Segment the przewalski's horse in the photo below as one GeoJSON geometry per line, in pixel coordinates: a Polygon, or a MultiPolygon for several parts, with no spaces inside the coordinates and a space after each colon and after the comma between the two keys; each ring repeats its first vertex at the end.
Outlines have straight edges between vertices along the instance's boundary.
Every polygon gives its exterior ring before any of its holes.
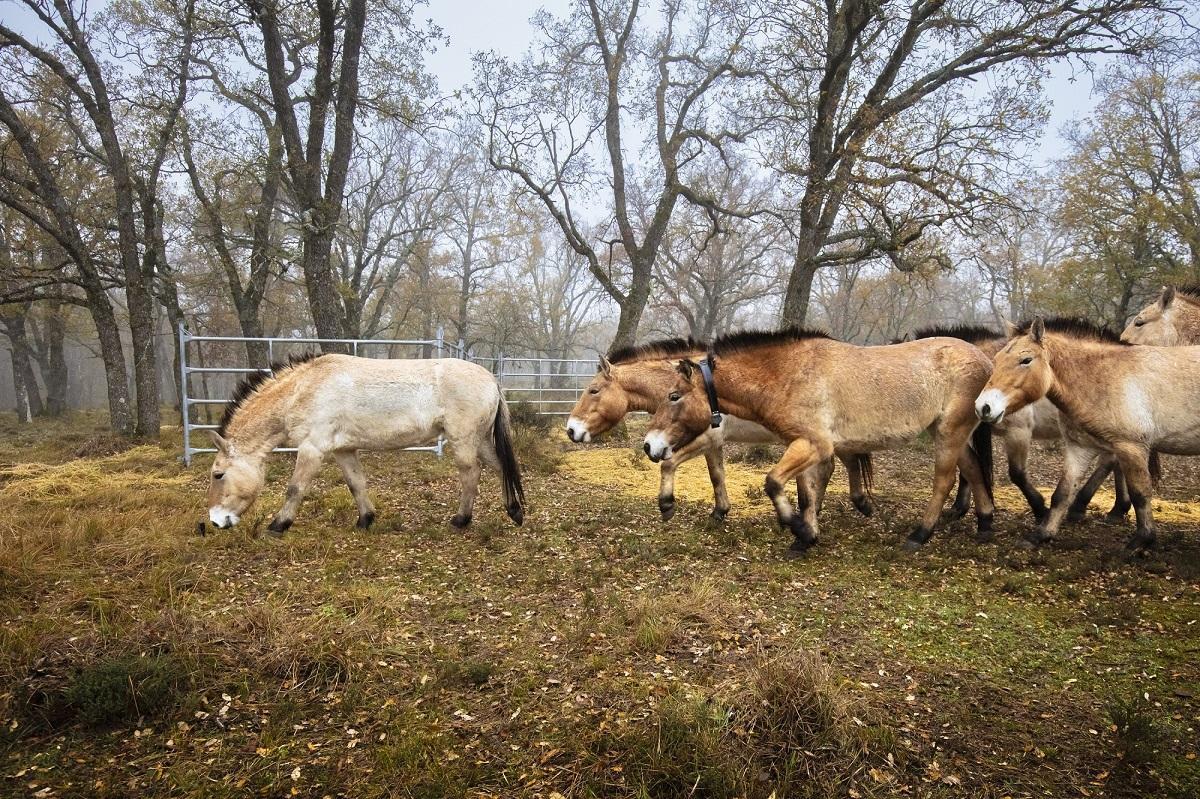
{"type": "MultiPolygon", "coordinates": [[[[684,357],[701,357],[707,346],[692,339],[675,338],[617,350],[608,357],[601,357],[597,374],[587,386],[572,410],[567,423],[567,435],[573,442],[585,443],[615,427],[631,412],[654,412],[670,391],[676,379],[675,361],[684,357]]],[[[720,426],[707,430],[660,465],[659,509],[665,521],[675,513],[674,475],[681,464],[700,455],[705,457],[714,492],[715,506],[711,516],[719,521],[725,518],[730,507],[725,481],[723,443],[780,444],[779,438],[761,425],[730,415],[724,415],[720,426]]],[[[874,512],[870,496],[871,464],[868,454],[844,461],[849,477],[851,502],[867,517],[874,512]]],[[[798,477],[797,484],[799,503],[805,507],[815,497],[817,512],[833,468],[830,461],[818,469],[811,487],[798,477]]]]}
{"type": "Polygon", "coordinates": [[[1121,334],[1121,339],[1129,343],[1156,346],[1188,346],[1200,344],[1200,285],[1164,287],[1158,301],[1147,306],[1138,313],[1121,334]]]}
{"type": "Polygon", "coordinates": [[[1046,396],[1058,407],[1065,444],[1063,474],[1052,497],[1049,514],[1026,538],[1033,544],[1042,544],[1056,534],[1071,502],[1098,457],[1112,452],[1125,475],[1137,518],[1137,530],[1126,546],[1139,549],[1154,543],[1155,531],[1150,502],[1153,491],[1148,459],[1152,450],[1181,455],[1200,455],[1200,375],[1200,347],[1131,346],[1109,330],[1079,319],[1039,319],[1010,331],[1010,340],[996,356],[993,375],[975,403],[980,420],[998,424],[1008,415],[1046,396]]]}
{"type": "Polygon", "coordinates": [[[369,528],[375,518],[358,450],[390,450],[435,443],[440,433],[446,437],[459,471],[461,493],[458,513],[450,523],[460,529],[471,522],[482,462],[500,470],[506,509],[515,524],[522,524],[524,497],[519,468],[512,445],[507,407],[493,375],[476,364],[456,359],[387,360],[314,353],[247,378],[234,393],[218,430],[212,436],[217,448],[209,490],[210,521],[219,528],[233,527],[252,505],[265,484],[267,454],[286,443],[297,448],[296,465],[287,490],[285,503],[267,528],[280,535],[291,525],[309,484],[330,454],[340,467],[358,508],[358,528],[369,528]]]}
{"type": "Polygon", "coordinates": [[[905,544],[915,550],[929,539],[955,478],[956,467],[965,473],[975,495],[980,538],[990,537],[992,518],[990,430],[975,420],[972,402],[991,374],[990,362],[977,348],[958,339],[934,338],[888,346],[862,347],[836,341],[819,332],[795,329],[773,332],[747,331],[715,340],[710,353],[703,361],[680,360],[675,386],[656,413],[644,443],[653,460],[668,458],[708,429],[715,412],[728,413],[760,423],[788,443],[783,457],[767,475],[765,489],[775,506],[780,524],[794,533],[793,551],[803,552],[817,542],[815,509],[809,508],[804,515],[795,514],[783,490],[787,481],[834,455],[856,455],[893,447],[929,430],[934,439],[935,471],[933,494],[922,519],[905,544]]]}

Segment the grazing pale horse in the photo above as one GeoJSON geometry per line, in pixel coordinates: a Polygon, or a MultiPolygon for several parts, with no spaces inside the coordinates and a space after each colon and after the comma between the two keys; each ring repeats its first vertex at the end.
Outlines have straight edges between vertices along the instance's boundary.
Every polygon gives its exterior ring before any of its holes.
{"type": "Polygon", "coordinates": [[[1063,474],[1054,493],[1048,515],[1026,538],[1032,544],[1043,544],[1055,535],[1072,501],[1097,458],[1109,453],[1115,456],[1125,476],[1137,518],[1137,530],[1126,546],[1135,550],[1152,545],[1156,537],[1150,501],[1153,487],[1148,465],[1152,450],[1181,455],[1200,455],[1200,347],[1130,346],[1113,332],[1079,319],[1036,319],[1026,326],[1010,329],[1010,341],[995,357],[993,374],[975,402],[979,419],[993,424],[1046,396],[1059,408],[1065,443],[1063,474]]]}
{"type": "MultiPolygon", "coordinates": [[[[640,411],[654,413],[676,380],[675,362],[684,357],[702,358],[707,345],[692,339],[674,338],[617,350],[608,357],[601,357],[598,372],[580,396],[567,421],[567,435],[575,443],[587,443],[618,425],[628,413],[640,411]]],[[[701,455],[705,456],[716,505],[710,516],[716,521],[724,520],[731,506],[725,483],[723,448],[725,443],[776,444],[782,440],[761,425],[726,413],[718,427],[709,429],[660,465],[659,507],[663,520],[669,520],[675,513],[674,479],[677,469],[682,463],[701,455]]],[[[870,495],[872,466],[869,453],[843,461],[848,473],[851,502],[863,515],[870,516],[874,510],[870,495]]],[[[828,461],[815,470],[814,484],[810,485],[801,477],[797,478],[798,501],[802,508],[815,501],[818,513],[834,466],[828,461]]]]}
{"type": "Polygon", "coordinates": [[[336,354],[320,355],[314,353],[250,377],[237,388],[218,429],[211,435],[218,450],[213,463],[209,493],[209,520],[220,529],[234,526],[254,502],[265,484],[267,455],[276,447],[290,445],[297,448],[296,463],[283,506],[267,528],[278,536],[289,528],[307,489],[329,455],[337,462],[358,507],[357,527],[368,529],[375,519],[358,450],[391,450],[431,444],[444,434],[458,467],[461,489],[459,511],[449,522],[458,529],[470,524],[483,462],[500,471],[507,513],[518,526],[522,523],[524,498],[519,468],[512,445],[507,405],[492,374],[476,364],[456,359],[382,360],[336,354]]]}
{"type": "Polygon", "coordinates": [[[897,446],[928,430],[933,439],[935,473],[933,491],[921,521],[904,544],[907,549],[917,549],[929,539],[959,468],[974,490],[980,539],[992,536],[991,430],[974,419],[973,402],[992,371],[987,357],[974,346],[955,338],[933,338],[888,346],[862,347],[836,341],[817,331],[791,329],[772,332],[748,331],[718,338],[701,364],[681,359],[674,387],[652,419],[643,447],[653,461],[664,460],[709,429],[718,416],[727,412],[761,424],[788,443],[784,456],[766,476],[765,491],[775,506],[780,526],[793,532],[792,553],[802,553],[817,542],[815,508],[810,506],[803,515],[795,513],[783,489],[787,481],[835,455],[856,455],[897,446]]]}

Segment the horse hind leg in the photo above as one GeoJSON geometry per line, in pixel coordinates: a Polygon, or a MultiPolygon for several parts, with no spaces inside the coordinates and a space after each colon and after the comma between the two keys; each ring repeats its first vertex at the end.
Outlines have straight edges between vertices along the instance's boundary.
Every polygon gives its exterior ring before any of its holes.
{"type": "Polygon", "coordinates": [[[1124,520],[1130,510],[1135,504],[1123,467],[1118,459],[1113,471],[1115,496],[1114,505],[1106,515],[1106,519],[1111,522],[1119,522],[1124,520]]]}
{"type": "Polygon", "coordinates": [[[1156,529],[1153,517],[1150,500],[1153,489],[1153,483],[1148,463],[1149,453],[1133,445],[1125,445],[1116,449],[1116,458],[1128,488],[1128,497],[1135,511],[1137,525],[1135,534],[1126,542],[1126,549],[1139,551],[1153,546],[1156,540],[1156,529]]]}
{"type": "Polygon", "coordinates": [[[1003,436],[1009,479],[1023,495],[1036,521],[1041,521],[1046,517],[1047,507],[1044,498],[1029,478],[1027,470],[1029,452],[1032,441],[1032,430],[1026,428],[1010,429],[1006,430],[1003,436]]]}
{"type": "Polygon", "coordinates": [[[1115,459],[1104,459],[1096,468],[1081,488],[1071,504],[1066,518],[1068,522],[1079,522],[1085,519],[1088,507],[1095,494],[1109,474],[1113,472],[1115,465],[1115,459]]]}
{"type": "Polygon", "coordinates": [[[454,446],[454,456],[459,473],[460,491],[460,500],[457,514],[451,518],[450,524],[457,529],[464,529],[470,525],[473,517],[473,509],[477,494],[481,473],[480,448],[466,446],[461,442],[454,446]]]}
{"type": "Polygon", "coordinates": [[[966,443],[974,424],[974,419],[967,420],[965,416],[956,429],[939,433],[935,438],[935,469],[932,493],[921,521],[912,531],[902,547],[908,551],[915,551],[925,544],[932,535],[958,472],[958,465],[966,447],[966,443]]]}
{"type": "Polygon", "coordinates": [[[281,536],[293,523],[299,507],[312,481],[319,472],[324,459],[324,453],[314,448],[302,445],[297,451],[296,464],[286,492],[285,502],[268,526],[268,531],[276,536],[281,536]]]}
{"type": "Polygon", "coordinates": [[[783,528],[791,530],[795,538],[790,550],[794,553],[801,554],[817,543],[817,537],[806,522],[803,515],[795,512],[786,495],[785,486],[792,478],[832,455],[832,447],[800,437],[789,444],[782,458],[767,475],[765,481],[765,492],[775,506],[779,523],[783,528]]]}
{"type": "Polygon", "coordinates": [[[361,529],[369,529],[375,521],[375,509],[368,495],[365,474],[362,468],[361,462],[356,451],[342,451],[334,454],[334,458],[341,470],[348,487],[356,504],[358,515],[356,526],[361,529]]]}
{"type": "Polygon", "coordinates": [[[727,491],[723,453],[723,449],[720,445],[705,451],[704,455],[714,493],[714,508],[710,515],[713,521],[718,523],[723,522],[730,510],[730,502],[727,491]]]}
{"type": "Polygon", "coordinates": [[[1068,441],[1064,453],[1063,473],[1051,498],[1050,508],[1044,519],[1025,538],[1026,546],[1042,544],[1052,539],[1057,532],[1069,509],[1071,503],[1092,468],[1093,464],[1100,453],[1096,450],[1068,441]]]}
{"type": "Polygon", "coordinates": [[[973,450],[966,447],[959,459],[958,466],[960,474],[960,490],[963,483],[967,485],[975,502],[977,523],[977,540],[984,543],[992,540],[994,533],[993,529],[994,509],[993,499],[989,493],[984,479],[983,468],[973,450]]]}

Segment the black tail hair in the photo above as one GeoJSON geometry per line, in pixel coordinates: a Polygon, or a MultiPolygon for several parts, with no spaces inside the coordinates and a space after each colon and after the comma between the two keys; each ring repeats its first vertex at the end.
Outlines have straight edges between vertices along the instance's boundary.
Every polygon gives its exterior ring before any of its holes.
{"type": "Polygon", "coordinates": [[[519,466],[512,443],[511,426],[508,407],[501,391],[493,427],[493,440],[495,451],[500,467],[506,511],[517,526],[522,526],[524,515],[523,507],[524,495],[519,466]]]}
{"type": "Polygon", "coordinates": [[[854,456],[854,462],[859,471],[864,492],[867,498],[873,502],[874,501],[873,488],[873,462],[870,453],[865,453],[854,456]]]}
{"type": "Polygon", "coordinates": [[[975,454],[981,470],[985,487],[989,498],[994,504],[994,475],[992,431],[991,424],[980,422],[972,434],[970,445],[975,454]]]}

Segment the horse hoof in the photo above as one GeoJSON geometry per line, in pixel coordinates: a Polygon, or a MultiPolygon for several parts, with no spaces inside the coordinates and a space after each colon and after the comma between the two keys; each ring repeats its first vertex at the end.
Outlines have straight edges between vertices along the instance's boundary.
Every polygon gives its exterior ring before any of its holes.
{"type": "Polygon", "coordinates": [[[471,523],[472,519],[471,515],[457,514],[451,518],[450,525],[455,528],[460,530],[468,527],[471,523]]]}
{"type": "Polygon", "coordinates": [[[1070,523],[1078,523],[1083,522],[1086,518],[1086,512],[1084,511],[1070,510],[1066,517],[1066,521],[1070,523]]]}
{"type": "Polygon", "coordinates": [[[995,532],[989,528],[985,530],[978,530],[975,536],[975,542],[982,544],[992,543],[995,539],[995,532]]]}
{"type": "Polygon", "coordinates": [[[1125,547],[1126,550],[1136,554],[1145,554],[1149,549],[1153,548],[1156,542],[1156,538],[1152,536],[1135,535],[1126,542],[1125,547]]]}
{"type": "Polygon", "coordinates": [[[658,503],[662,521],[665,522],[670,520],[674,515],[676,507],[675,506],[675,502],[673,498],[668,499],[660,498],[658,503]]]}
{"type": "Polygon", "coordinates": [[[1120,524],[1125,522],[1128,511],[1119,512],[1115,511],[1110,511],[1105,515],[1104,520],[1106,523],[1113,524],[1120,524]]]}
{"type": "Polygon", "coordinates": [[[723,524],[728,514],[728,509],[720,510],[722,509],[714,509],[710,514],[711,521],[715,524],[723,524]]]}
{"type": "Polygon", "coordinates": [[[910,538],[906,538],[902,545],[902,551],[909,553],[914,553],[922,549],[924,545],[923,542],[910,538]]]}
{"type": "Polygon", "coordinates": [[[870,500],[863,498],[851,498],[852,504],[864,517],[871,517],[875,511],[874,507],[870,500]]]}
{"type": "Polygon", "coordinates": [[[967,506],[952,506],[948,514],[949,521],[956,521],[964,517],[969,512],[969,505],[967,506]]]}
{"type": "Polygon", "coordinates": [[[359,517],[356,523],[356,528],[365,530],[370,529],[375,520],[375,515],[372,511],[360,516],[359,517]]]}
{"type": "Polygon", "coordinates": [[[289,529],[293,522],[292,520],[287,520],[275,519],[268,525],[267,529],[268,533],[277,538],[281,538],[285,532],[289,529]]]}

